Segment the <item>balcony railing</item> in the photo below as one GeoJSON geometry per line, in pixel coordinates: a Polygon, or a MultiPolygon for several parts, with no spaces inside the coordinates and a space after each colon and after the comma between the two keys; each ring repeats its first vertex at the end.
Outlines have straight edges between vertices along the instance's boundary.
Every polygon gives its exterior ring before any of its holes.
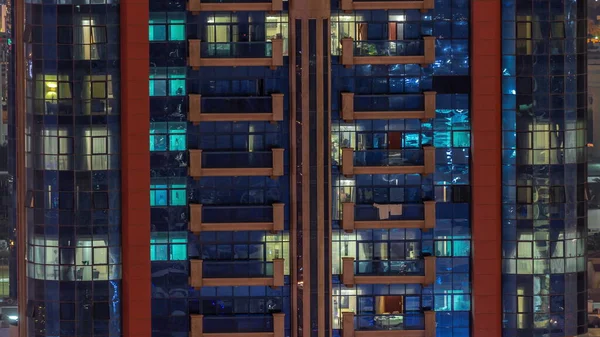
{"type": "Polygon", "coordinates": [[[198,178],[206,176],[269,176],[274,179],[283,175],[284,155],[284,149],[275,148],[270,151],[242,152],[210,152],[199,150],[189,150],[189,167],[188,172],[191,177],[198,178]]]}
{"type": "Polygon", "coordinates": [[[419,284],[428,285],[433,283],[435,279],[435,257],[431,256],[427,256],[422,260],[405,260],[357,261],[352,257],[343,257],[342,283],[347,287],[352,287],[356,284],[419,284]]]}
{"type": "Polygon", "coordinates": [[[202,97],[198,94],[190,94],[188,103],[189,105],[188,120],[196,125],[201,122],[229,122],[252,121],[268,121],[273,123],[283,120],[283,109],[284,95],[280,93],[274,93],[269,97],[202,97]]]}
{"type": "Polygon", "coordinates": [[[190,315],[191,321],[191,326],[190,337],[284,337],[285,327],[284,313],[273,313],[271,317],[257,316],[242,316],[238,315],[232,316],[214,316],[190,315]]]}
{"type": "Polygon", "coordinates": [[[278,12],[283,11],[283,0],[189,0],[187,6],[187,10],[191,12],[195,15],[200,12],[215,11],[255,11],[278,12]]]}
{"type": "Polygon", "coordinates": [[[401,64],[420,64],[424,66],[435,62],[435,37],[427,36],[420,40],[375,41],[355,41],[351,38],[342,38],[342,48],[341,63],[348,67],[355,65],[369,64],[376,65],[401,64]]]}
{"type": "Polygon", "coordinates": [[[283,39],[273,39],[269,41],[245,42],[204,42],[192,39],[188,41],[189,45],[189,52],[188,65],[196,70],[204,66],[267,66],[273,69],[283,65],[283,39]]]}
{"type": "Polygon", "coordinates": [[[208,231],[268,231],[276,233],[284,229],[284,203],[276,203],[271,206],[209,206],[198,204],[190,204],[190,221],[189,225],[190,231],[196,234],[208,231]]]}
{"type": "Polygon", "coordinates": [[[352,312],[346,312],[342,313],[342,337],[436,337],[436,320],[434,311],[426,311],[422,313],[391,314],[377,315],[356,315],[352,312]]]}
{"type": "Polygon", "coordinates": [[[276,288],[284,285],[284,259],[278,258],[270,262],[249,260],[251,261],[194,260],[190,260],[190,277],[189,282],[191,286],[197,289],[206,286],[269,286],[276,288]]]}
{"type": "Polygon", "coordinates": [[[342,174],[348,178],[356,174],[430,174],[434,172],[435,168],[435,148],[429,146],[425,146],[421,149],[383,150],[373,150],[355,151],[351,148],[342,148],[342,174]]]}
{"type": "Polygon", "coordinates": [[[342,93],[342,101],[341,105],[342,117],[346,122],[350,122],[354,120],[404,119],[417,118],[423,120],[431,119],[435,118],[436,100],[436,92],[423,92],[423,95],[384,95],[356,95],[353,93],[342,93]]]}
{"type": "Polygon", "coordinates": [[[383,229],[406,228],[419,228],[425,231],[435,227],[436,215],[436,201],[424,201],[423,204],[403,204],[389,205],[385,204],[379,205],[357,205],[351,202],[347,202],[342,204],[343,211],[342,216],[342,227],[344,231],[351,232],[357,229],[383,229]],[[382,212],[385,216],[384,220],[381,218],[382,212]]]}
{"type": "Polygon", "coordinates": [[[403,10],[418,9],[424,12],[434,8],[434,0],[361,0],[341,0],[341,9],[346,12],[361,10],[403,10]]]}

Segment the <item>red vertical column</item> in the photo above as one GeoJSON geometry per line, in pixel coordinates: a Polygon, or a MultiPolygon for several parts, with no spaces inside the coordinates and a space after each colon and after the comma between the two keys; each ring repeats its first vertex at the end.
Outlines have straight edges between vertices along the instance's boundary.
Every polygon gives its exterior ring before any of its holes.
{"type": "Polygon", "coordinates": [[[148,38],[149,4],[148,0],[122,0],[120,5],[121,53],[121,102],[122,200],[122,256],[123,268],[122,291],[122,329],[124,337],[151,337],[151,283],[150,260],[150,214],[149,191],[150,185],[149,130],[149,45],[148,38]]]}
{"type": "Polygon", "coordinates": [[[501,105],[501,0],[472,0],[471,23],[471,48],[472,62],[471,66],[472,86],[471,96],[472,132],[472,220],[473,249],[472,280],[473,302],[473,336],[500,337],[502,333],[502,310],[501,301],[502,291],[501,280],[502,276],[501,257],[502,224],[501,201],[502,188],[501,165],[502,160],[501,143],[502,136],[501,105]]]}

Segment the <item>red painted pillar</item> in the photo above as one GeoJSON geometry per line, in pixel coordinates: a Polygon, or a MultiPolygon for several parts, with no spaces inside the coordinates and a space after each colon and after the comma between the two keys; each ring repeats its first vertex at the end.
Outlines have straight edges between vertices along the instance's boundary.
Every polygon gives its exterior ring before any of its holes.
{"type": "Polygon", "coordinates": [[[501,202],[502,185],[501,174],[501,141],[502,137],[501,110],[501,68],[502,64],[501,49],[501,0],[473,0],[471,15],[471,63],[472,88],[471,95],[472,137],[472,209],[473,263],[472,278],[473,306],[472,310],[473,324],[472,336],[501,337],[502,333],[501,279],[502,275],[501,258],[502,223],[501,202]]]}
{"type": "Polygon", "coordinates": [[[122,329],[124,337],[151,337],[151,282],[150,259],[150,208],[149,197],[150,179],[149,136],[149,46],[148,38],[149,6],[148,0],[122,0],[120,4],[121,54],[121,105],[122,201],[122,258],[123,268],[122,291],[122,329]]]}

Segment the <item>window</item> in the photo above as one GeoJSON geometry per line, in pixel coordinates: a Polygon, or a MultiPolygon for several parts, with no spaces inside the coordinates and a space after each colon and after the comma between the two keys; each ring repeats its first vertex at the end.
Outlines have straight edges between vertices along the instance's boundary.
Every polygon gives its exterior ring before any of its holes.
{"type": "Polygon", "coordinates": [[[113,111],[110,103],[110,99],[113,99],[112,76],[110,75],[92,75],[84,77],[82,94],[83,102],[83,114],[98,114],[102,115],[109,114],[113,111]]]}
{"type": "Polygon", "coordinates": [[[120,246],[108,246],[108,238],[104,235],[96,235],[92,237],[77,237],[74,242],[66,246],[59,245],[57,237],[36,236],[28,245],[28,276],[37,279],[75,281],[111,280],[120,278],[120,246]]]}
{"type": "Polygon", "coordinates": [[[98,25],[98,21],[92,17],[79,18],[78,26],[73,27],[75,31],[74,38],[74,43],[76,46],[74,56],[75,59],[84,60],[96,60],[105,58],[105,46],[107,42],[107,33],[105,25],[98,25]]]}
{"type": "Polygon", "coordinates": [[[112,148],[114,145],[114,140],[109,131],[104,128],[94,128],[90,130],[85,130],[83,141],[83,147],[85,156],[82,165],[88,170],[107,170],[110,166],[109,159],[113,153],[112,148]]]}
{"type": "Polygon", "coordinates": [[[151,235],[150,247],[151,261],[185,260],[187,260],[187,232],[152,232],[151,235]]]}
{"type": "Polygon", "coordinates": [[[152,68],[150,76],[149,87],[149,92],[150,96],[182,96],[186,95],[186,67],[177,67],[175,68],[152,68]]]}
{"type": "Polygon", "coordinates": [[[452,201],[456,203],[465,203],[470,202],[471,197],[470,194],[470,186],[458,185],[456,186],[452,186],[452,201]]]}
{"type": "Polygon", "coordinates": [[[156,123],[151,123],[150,130],[150,151],[184,151],[187,149],[186,132],[186,122],[158,122],[156,123]]]}
{"type": "Polygon", "coordinates": [[[265,14],[264,19],[253,15],[247,18],[238,18],[239,14],[225,13],[216,13],[206,17],[206,29],[203,33],[202,40],[211,43],[218,43],[219,50],[211,50],[212,53],[232,53],[230,42],[234,42],[251,41],[256,43],[263,41],[268,42],[275,38],[282,39],[283,47],[283,55],[287,57],[288,47],[288,18],[287,14],[265,14]],[[238,34],[238,32],[249,31],[249,34],[238,34]],[[246,20],[250,20],[251,24],[243,23],[246,20]]]}
{"type": "Polygon", "coordinates": [[[149,41],[181,41],[185,40],[185,13],[151,13],[149,23],[149,41]]]}
{"type": "Polygon", "coordinates": [[[564,203],[565,201],[565,193],[564,186],[552,186],[550,189],[550,202],[553,203],[564,203]]]}
{"type": "Polygon", "coordinates": [[[73,138],[68,135],[68,130],[62,129],[44,129],[40,131],[42,136],[37,138],[38,145],[38,149],[44,149],[38,155],[37,167],[41,169],[62,170],[71,170],[71,159],[73,151],[73,138]]]}
{"type": "Polygon", "coordinates": [[[531,204],[533,201],[533,196],[532,187],[528,186],[518,186],[517,189],[517,202],[520,204],[531,204]]]}
{"type": "Polygon", "coordinates": [[[185,206],[187,203],[187,194],[185,178],[173,178],[169,179],[153,179],[150,188],[150,205],[154,207],[173,206],[185,206]]]}
{"type": "Polygon", "coordinates": [[[48,114],[53,115],[60,114],[59,103],[66,103],[66,101],[70,101],[72,97],[72,83],[67,75],[42,75],[40,74],[36,76],[35,89],[35,106],[34,113],[39,114],[48,114]]]}

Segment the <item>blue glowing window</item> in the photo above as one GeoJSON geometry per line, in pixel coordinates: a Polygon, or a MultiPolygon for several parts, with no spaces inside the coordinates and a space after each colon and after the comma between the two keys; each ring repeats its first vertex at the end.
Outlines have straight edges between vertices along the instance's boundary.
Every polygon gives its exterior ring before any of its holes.
{"type": "Polygon", "coordinates": [[[187,126],[185,122],[157,122],[155,123],[151,123],[150,128],[150,151],[185,151],[187,148],[186,130],[187,126]]]}
{"type": "Polygon", "coordinates": [[[149,96],[186,96],[186,67],[174,67],[172,68],[152,68],[152,72],[149,79],[149,96]]]}
{"type": "Polygon", "coordinates": [[[185,41],[185,13],[151,13],[149,23],[149,42],[158,41],[185,41]]]}
{"type": "Polygon", "coordinates": [[[151,232],[150,249],[150,253],[151,261],[185,260],[187,260],[187,232],[151,232]]]}
{"type": "MultiPolygon", "coordinates": [[[[155,207],[178,206],[185,206],[187,203],[187,190],[185,182],[161,182],[159,183],[154,183],[150,185],[150,206],[155,207]]],[[[177,180],[182,180],[186,178],[182,178],[177,180]]],[[[160,181],[165,179],[156,179],[160,181]]]]}

